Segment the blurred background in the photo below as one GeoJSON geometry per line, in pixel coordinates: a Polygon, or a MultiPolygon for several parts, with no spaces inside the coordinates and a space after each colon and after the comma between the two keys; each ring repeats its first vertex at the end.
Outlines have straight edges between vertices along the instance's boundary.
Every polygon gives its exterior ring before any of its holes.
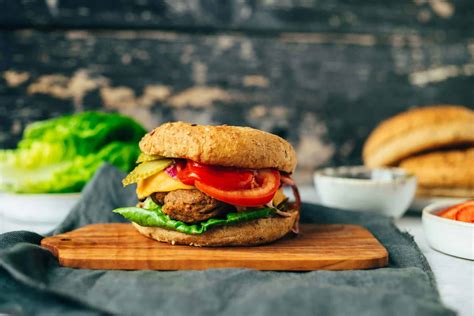
{"type": "Polygon", "coordinates": [[[474,105],[474,2],[467,0],[354,1],[328,0],[274,1],[270,0],[182,1],[117,0],[113,1],[31,0],[12,1],[1,0],[0,9],[0,148],[15,148],[27,123],[72,113],[93,110],[124,113],[150,129],[165,121],[180,120],[203,124],[219,124],[248,125],[277,134],[290,140],[297,150],[299,162],[298,181],[310,184],[312,170],[323,165],[361,164],[361,147],[368,134],[379,121],[414,106],[443,103],[474,105]]]}
{"type": "MultiPolygon", "coordinates": [[[[133,169],[139,152],[136,142],[149,130],[166,121],[180,120],[200,124],[223,124],[251,126],[282,136],[291,142],[297,151],[298,163],[295,177],[304,202],[321,203],[311,177],[314,170],[326,166],[361,165],[362,147],[368,135],[379,122],[414,107],[441,104],[459,104],[474,110],[474,0],[387,0],[383,1],[311,0],[0,0],[0,233],[17,230],[29,230],[44,234],[58,226],[81,197],[81,190],[105,161],[127,172],[133,169]]],[[[436,200],[427,199],[416,204],[416,197],[411,207],[417,211],[397,219],[398,228],[411,233],[433,267],[443,301],[461,311],[461,315],[472,315],[472,287],[465,271],[472,270],[472,262],[448,257],[430,249],[423,233],[420,209],[436,200]]],[[[351,210],[355,209],[353,200],[359,200],[365,211],[370,203],[378,213],[387,215],[386,209],[402,205],[395,217],[403,216],[415,192],[415,183],[405,196],[406,206],[394,192],[396,188],[381,186],[371,191],[362,180],[364,191],[328,185],[328,191],[351,210]]],[[[456,165],[438,152],[444,163],[419,164],[421,172],[439,174],[447,179],[453,174],[469,182],[474,159],[474,143],[468,148],[455,148],[456,165]]],[[[444,240],[448,254],[459,255],[448,247],[469,251],[469,232],[451,230],[449,222],[444,230],[433,225],[432,240],[444,240]]],[[[474,198],[474,183],[470,181],[469,195],[462,198],[474,198]]]]}

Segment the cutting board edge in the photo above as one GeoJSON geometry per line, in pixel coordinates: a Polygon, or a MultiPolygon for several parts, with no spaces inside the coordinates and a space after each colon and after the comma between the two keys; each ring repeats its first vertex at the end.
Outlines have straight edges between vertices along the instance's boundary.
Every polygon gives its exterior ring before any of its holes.
{"type": "Polygon", "coordinates": [[[281,264],[274,266],[270,265],[262,267],[261,262],[257,262],[233,261],[228,264],[224,262],[216,262],[210,265],[203,263],[195,266],[191,269],[188,268],[184,269],[180,266],[178,261],[161,262],[160,264],[146,263],[138,267],[135,263],[134,268],[123,263],[120,265],[109,265],[109,262],[96,261],[92,264],[85,260],[80,260],[65,258],[58,258],[60,265],[72,268],[98,270],[124,270],[129,271],[144,270],[167,271],[174,271],[181,270],[196,271],[210,269],[225,269],[229,268],[244,269],[249,269],[263,271],[303,271],[326,270],[336,271],[351,270],[365,270],[385,267],[388,263],[388,257],[382,257],[369,260],[327,260],[330,262],[318,261],[311,261],[286,264],[281,264]]]}
{"type": "MultiPolygon", "coordinates": [[[[119,264],[111,264],[109,259],[103,264],[99,259],[89,263],[86,259],[69,258],[67,248],[64,252],[60,248],[60,242],[74,237],[78,232],[85,231],[90,231],[95,227],[102,227],[106,224],[110,229],[117,225],[129,227],[131,224],[123,223],[108,223],[104,224],[93,224],[82,227],[67,233],[45,238],[41,242],[41,246],[49,250],[58,260],[60,265],[75,268],[118,270],[161,270],[165,271],[176,270],[196,270],[228,268],[236,268],[253,269],[265,271],[301,271],[324,270],[351,270],[368,269],[384,267],[388,265],[389,255],[386,249],[373,235],[368,229],[362,226],[351,224],[306,224],[304,225],[335,226],[342,226],[355,228],[368,234],[373,238],[376,245],[375,254],[371,257],[339,260],[335,259],[323,260],[310,260],[298,259],[288,263],[285,260],[277,261],[273,264],[268,264],[269,260],[260,259],[256,261],[250,262],[243,260],[241,261],[234,259],[230,262],[220,262],[218,259],[210,264],[205,261],[193,260],[193,268],[183,267],[178,260],[171,259],[158,262],[150,262],[143,260],[138,263],[131,260],[128,261],[124,260],[119,264]]],[[[261,246],[255,246],[248,249],[257,248],[261,246]]]]}

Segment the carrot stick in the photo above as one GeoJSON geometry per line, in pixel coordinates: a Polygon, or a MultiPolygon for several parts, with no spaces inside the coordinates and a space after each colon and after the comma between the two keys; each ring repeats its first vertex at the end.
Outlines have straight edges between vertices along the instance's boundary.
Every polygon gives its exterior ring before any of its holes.
{"type": "Polygon", "coordinates": [[[439,212],[437,215],[446,218],[454,220],[461,220],[462,217],[462,221],[471,222],[472,216],[474,216],[473,212],[474,208],[474,200],[470,200],[459,204],[457,204],[439,212]],[[458,214],[463,210],[463,214],[458,214]]]}
{"type": "Polygon", "coordinates": [[[456,216],[456,220],[470,223],[474,223],[474,206],[468,205],[466,206],[465,206],[459,210],[456,216]]]}
{"type": "Polygon", "coordinates": [[[454,205],[438,213],[439,216],[450,219],[456,220],[456,215],[460,209],[461,209],[462,205],[454,205]]]}

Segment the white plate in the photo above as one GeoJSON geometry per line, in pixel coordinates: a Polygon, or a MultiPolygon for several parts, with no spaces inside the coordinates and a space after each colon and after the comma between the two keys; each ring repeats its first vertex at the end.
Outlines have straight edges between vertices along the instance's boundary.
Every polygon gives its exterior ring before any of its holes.
{"type": "Polygon", "coordinates": [[[59,224],[66,216],[79,199],[80,197],[80,193],[47,194],[17,194],[0,192],[0,215],[9,220],[21,223],[21,222],[31,224],[59,224]]]}
{"type": "Polygon", "coordinates": [[[457,203],[442,202],[440,203],[435,203],[428,206],[423,210],[422,217],[423,228],[427,239],[431,247],[434,249],[447,254],[465,259],[474,260],[474,224],[444,218],[434,214],[450,206],[457,204],[457,203]]]}

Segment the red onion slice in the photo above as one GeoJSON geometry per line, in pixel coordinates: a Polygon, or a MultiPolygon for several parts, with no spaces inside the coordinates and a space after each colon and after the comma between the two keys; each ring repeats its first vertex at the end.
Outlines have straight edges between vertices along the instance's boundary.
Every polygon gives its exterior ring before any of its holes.
{"type": "Polygon", "coordinates": [[[177,177],[178,169],[177,171],[176,165],[177,164],[173,163],[170,165],[164,170],[170,177],[175,178],[177,177]]]}
{"type": "Polygon", "coordinates": [[[295,181],[288,176],[282,174],[280,178],[282,183],[287,185],[291,187],[295,200],[294,207],[298,210],[297,219],[292,229],[292,231],[296,234],[300,233],[299,232],[299,222],[300,216],[301,198],[297,187],[295,181]]]}

